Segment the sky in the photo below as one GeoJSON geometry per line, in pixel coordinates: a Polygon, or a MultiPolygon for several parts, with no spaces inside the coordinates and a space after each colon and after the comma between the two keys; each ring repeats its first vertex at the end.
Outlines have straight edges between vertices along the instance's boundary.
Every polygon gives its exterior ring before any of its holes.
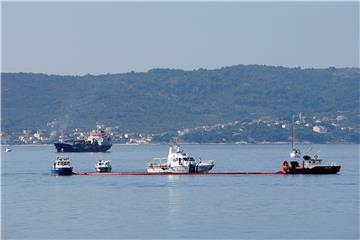
{"type": "Polygon", "coordinates": [[[171,68],[191,70],[201,68],[213,69],[240,64],[259,64],[292,67],[314,68],[341,67],[359,67],[359,2],[181,2],[24,2],[2,2],[2,36],[1,40],[2,72],[30,72],[67,75],[118,73],[133,71],[147,71],[153,68],[171,68]]]}

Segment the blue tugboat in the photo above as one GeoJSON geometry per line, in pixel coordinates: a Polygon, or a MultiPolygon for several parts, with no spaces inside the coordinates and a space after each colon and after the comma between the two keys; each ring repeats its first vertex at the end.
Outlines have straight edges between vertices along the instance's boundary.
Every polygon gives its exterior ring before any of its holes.
{"type": "Polygon", "coordinates": [[[54,174],[59,175],[72,175],[73,173],[73,168],[71,167],[69,158],[64,156],[58,156],[56,160],[53,165],[51,172],[54,174]]]}
{"type": "Polygon", "coordinates": [[[107,135],[105,131],[95,130],[93,130],[90,134],[90,136],[85,140],[76,140],[69,142],[59,142],[54,144],[57,150],[57,152],[105,152],[109,150],[112,146],[111,138],[107,135]]]}

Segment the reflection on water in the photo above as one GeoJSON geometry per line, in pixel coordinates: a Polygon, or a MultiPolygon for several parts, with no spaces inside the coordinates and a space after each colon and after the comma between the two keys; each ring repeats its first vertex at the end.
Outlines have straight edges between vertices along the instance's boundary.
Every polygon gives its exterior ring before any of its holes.
{"type": "Polygon", "coordinates": [[[178,187],[178,184],[181,184],[181,176],[177,175],[167,175],[168,185],[167,189],[168,203],[169,222],[171,226],[173,224],[172,219],[174,219],[178,218],[181,213],[182,202],[183,200],[181,193],[182,192],[181,187],[178,187]]]}

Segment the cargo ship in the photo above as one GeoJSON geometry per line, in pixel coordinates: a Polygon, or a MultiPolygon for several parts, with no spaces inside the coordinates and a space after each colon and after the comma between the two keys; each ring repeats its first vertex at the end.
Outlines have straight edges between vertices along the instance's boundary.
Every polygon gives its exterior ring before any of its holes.
{"type": "Polygon", "coordinates": [[[75,140],[60,141],[60,142],[54,144],[57,150],[57,152],[105,152],[109,150],[112,146],[111,138],[110,137],[105,131],[99,130],[93,130],[87,139],[75,140]]]}

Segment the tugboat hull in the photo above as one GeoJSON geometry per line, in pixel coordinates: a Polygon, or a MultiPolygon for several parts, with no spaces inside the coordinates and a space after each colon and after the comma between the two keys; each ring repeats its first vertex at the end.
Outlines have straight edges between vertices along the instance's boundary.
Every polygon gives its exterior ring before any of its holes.
{"type": "Polygon", "coordinates": [[[286,174],[335,174],[339,172],[341,167],[342,166],[316,166],[318,167],[308,168],[289,168],[286,172],[286,174]]]}
{"type": "Polygon", "coordinates": [[[52,174],[59,175],[72,175],[73,173],[72,168],[62,168],[58,169],[53,169],[51,170],[52,174]]]}
{"type": "Polygon", "coordinates": [[[57,150],[57,152],[105,152],[110,149],[112,145],[107,145],[89,144],[76,144],[60,143],[56,143],[54,144],[57,150]]]}

